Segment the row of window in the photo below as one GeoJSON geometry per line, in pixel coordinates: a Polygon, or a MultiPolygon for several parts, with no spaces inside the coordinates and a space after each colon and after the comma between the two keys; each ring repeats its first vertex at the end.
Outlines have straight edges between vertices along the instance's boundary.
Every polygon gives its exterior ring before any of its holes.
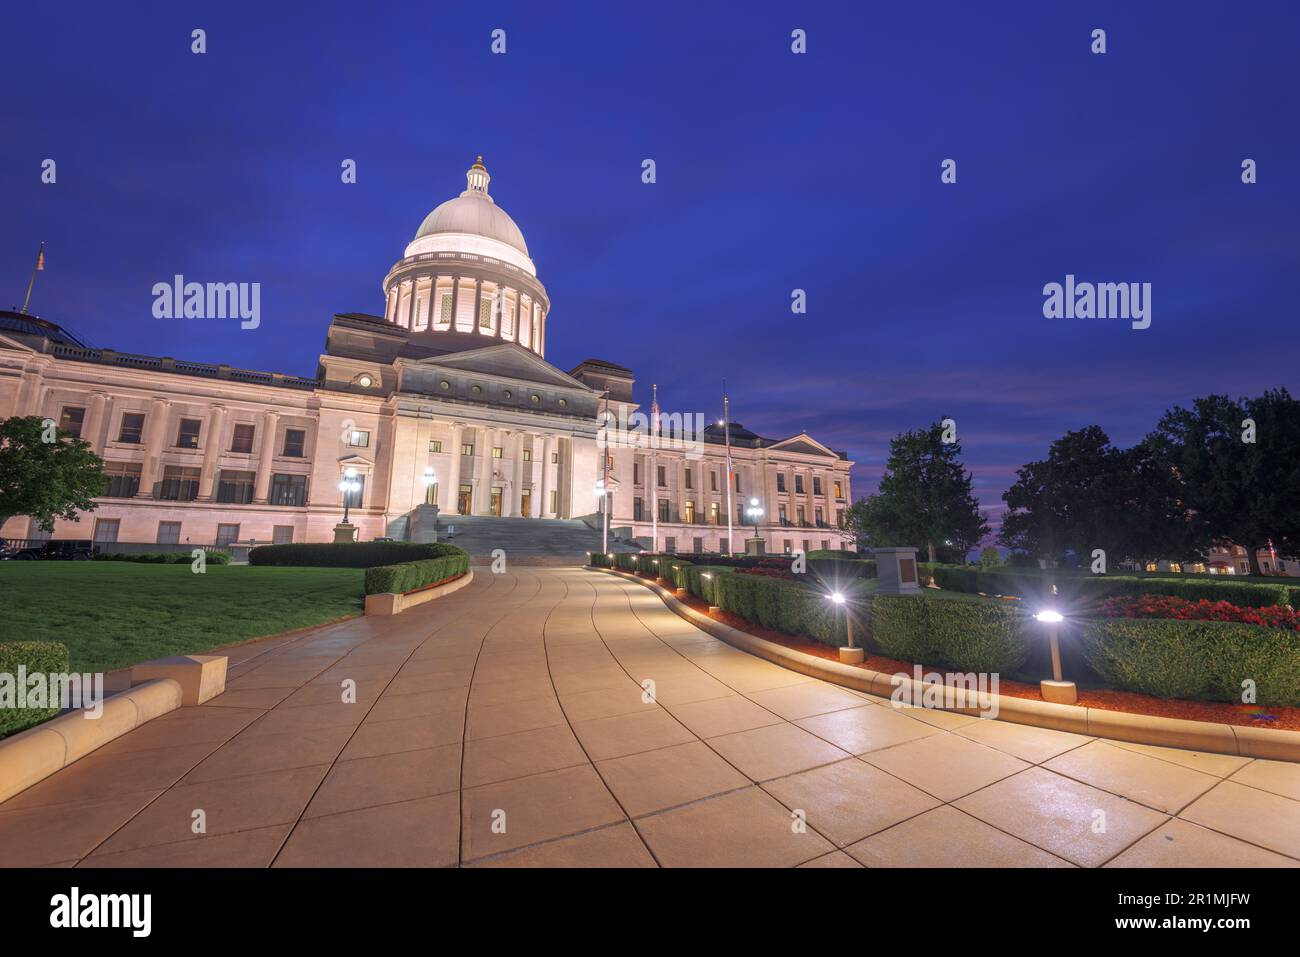
{"type": "MultiPolygon", "coordinates": [[[[815,507],[813,525],[809,526],[805,507],[799,506],[796,510],[796,519],[793,524],[804,527],[828,527],[825,520],[823,507],[815,507]]],[[[689,500],[683,503],[680,522],[687,524],[696,524],[698,520],[695,502],[689,500]]],[[[673,522],[670,499],[658,499],[658,521],[668,523],[673,522]]],[[[708,525],[721,525],[721,503],[709,503],[708,525]]],[[[643,499],[636,496],[633,503],[633,521],[646,521],[643,499]]],[[[753,524],[746,516],[746,505],[742,503],[736,505],[736,524],[753,524]]],[[[780,525],[791,525],[786,505],[779,505],[777,518],[780,525]]],[[[839,507],[836,511],[836,522],[839,527],[844,524],[845,509],[839,507]]]]}
{"type": "MultiPolygon", "coordinates": [[[[461,443],[460,454],[466,457],[473,457],[475,445],[471,443],[461,443]]],[[[430,453],[442,453],[442,440],[430,440],[428,448],[430,453]]],[[[491,456],[495,459],[502,459],[504,454],[504,447],[494,445],[491,450],[491,456]]],[[[523,462],[529,462],[533,461],[531,449],[523,449],[523,462]]],[[[558,464],[558,452],[552,451],[551,456],[551,464],[558,464]]]]}
{"type": "MultiPolygon", "coordinates": [[[[693,554],[699,554],[705,552],[706,546],[704,537],[694,537],[692,541],[693,554]]],[[[672,536],[665,536],[665,552],[672,554],[678,551],[676,538],[672,536]]],[[[726,538],[719,538],[716,550],[721,553],[726,553],[730,551],[729,545],[726,538]]],[[[793,540],[786,538],[783,542],[783,549],[785,554],[793,554],[793,540]]],[[[810,549],[810,540],[804,539],[800,544],[805,555],[810,549]]],[[[830,540],[822,539],[820,543],[820,548],[825,551],[831,547],[830,540]]]]}
{"type": "MultiPolygon", "coordinates": [[[[120,529],[120,520],[99,518],[95,520],[93,536],[96,543],[117,543],[120,529]]],[[[158,523],[155,543],[160,545],[169,544],[181,544],[182,522],[162,521],[158,523]]],[[[222,523],[217,525],[215,545],[219,547],[225,547],[240,540],[240,525],[235,523],[222,523]]],[[[272,544],[290,544],[293,540],[293,526],[274,526],[272,544]]]]}
{"type": "MultiPolygon", "coordinates": [[[[172,501],[193,501],[198,497],[201,470],[193,467],[165,466],[161,479],[154,490],[154,499],[172,501]]],[[[214,498],[217,502],[235,504],[249,504],[253,501],[256,473],[249,471],[220,470],[214,498]]],[[[110,480],[103,497],[114,498],[130,498],[138,495],[142,470],[142,464],[109,460],[103,465],[110,480]]],[[[285,506],[304,506],[307,501],[307,477],[303,475],[281,474],[272,474],[268,498],[269,504],[285,506]]],[[[360,503],[359,491],[352,505],[360,503]]]]}
{"type": "MultiPolygon", "coordinates": [[[[122,415],[116,442],[127,444],[139,444],[144,441],[146,413],[126,412],[122,415]]],[[[198,449],[202,419],[180,418],[174,447],[182,449],[198,449]]],[[[253,453],[256,427],[249,423],[235,423],[232,428],[230,452],[248,454],[253,453]]],[[[304,458],[306,446],[306,429],[286,428],[280,455],[284,457],[304,458]]],[[[59,428],[78,438],[82,435],[86,411],[84,407],[64,406],[60,414],[59,428]]],[[[348,435],[347,445],[366,449],[370,444],[370,431],[352,430],[348,435]]]]}
{"type": "MultiPolygon", "coordinates": [[[[660,487],[668,487],[667,465],[656,465],[656,484],[660,487]]],[[[694,489],[694,471],[689,467],[684,470],[684,487],[689,490],[694,489]]],[[[719,488],[719,470],[709,470],[710,491],[717,492],[719,488]]],[[[839,501],[844,498],[842,481],[836,479],[832,484],[834,497],[839,501]]],[[[642,485],[640,462],[633,462],[633,485],[642,485]]],[[[788,491],[784,473],[778,472],[776,476],[777,482],[777,491],[782,493],[788,491]]],[[[805,487],[802,474],[795,473],[795,492],[803,495],[805,487]]],[[[813,476],[813,495],[822,495],[822,481],[820,476],[813,476]]],[[[741,492],[740,475],[738,471],[734,474],[735,492],[741,492]]]]}

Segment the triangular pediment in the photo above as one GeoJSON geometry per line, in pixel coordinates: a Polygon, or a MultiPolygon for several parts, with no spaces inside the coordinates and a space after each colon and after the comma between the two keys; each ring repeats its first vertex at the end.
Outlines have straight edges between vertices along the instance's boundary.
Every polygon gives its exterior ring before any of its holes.
{"type": "Polygon", "coordinates": [[[805,433],[800,434],[777,442],[768,448],[772,451],[782,451],[803,454],[837,457],[837,453],[813,439],[805,433]]]}
{"type": "Polygon", "coordinates": [[[403,360],[404,364],[415,366],[423,370],[442,369],[453,372],[470,373],[510,380],[523,381],[553,387],[572,389],[588,393],[596,391],[575,379],[530,351],[514,344],[503,343],[482,348],[440,355],[417,360],[403,360]]]}

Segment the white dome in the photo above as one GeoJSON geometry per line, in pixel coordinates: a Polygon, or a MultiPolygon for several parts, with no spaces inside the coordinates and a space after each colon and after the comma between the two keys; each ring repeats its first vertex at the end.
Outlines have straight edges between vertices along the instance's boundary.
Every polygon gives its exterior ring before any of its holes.
{"type": "Polygon", "coordinates": [[[501,242],[528,256],[528,249],[521,231],[511,217],[494,202],[487,190],[489,177],[480,157],[467,173],[468,188],[458,196],[439,205],[425,218],[414,238],[413,242],[429,236],[449,233],[475,235],[501,242]]]}

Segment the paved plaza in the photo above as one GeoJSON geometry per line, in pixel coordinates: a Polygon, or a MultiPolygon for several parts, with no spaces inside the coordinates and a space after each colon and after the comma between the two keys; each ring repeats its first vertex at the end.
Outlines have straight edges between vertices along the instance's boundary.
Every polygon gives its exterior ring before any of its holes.
{"type": "Polygon", "coordinates": [[[808,678],[733,649],[673,614],[649,589],[610,575],[574,568],[526,567],[501,576],[480,567],[470,587],[397,617],[360,619],[231,649],[227,692],[202,707],[178,709],[139,728],[0,805],[0,844],[4,865],[149,866],[1294,866],[1300,862],[1300,765],[1105,741],[1080,735],[931,711],[894,709],[889,702],[808,678]],[[355,704],[342,700],[355,681],[355,704]]]}

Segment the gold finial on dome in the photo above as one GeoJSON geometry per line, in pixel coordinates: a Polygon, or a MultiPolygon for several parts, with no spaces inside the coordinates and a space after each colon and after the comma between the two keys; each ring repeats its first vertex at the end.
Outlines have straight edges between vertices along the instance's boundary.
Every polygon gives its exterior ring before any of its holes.
{"type": "Polygon", "coordinates": [[[483,163],[483,158],[481,154],[477,156],[475,162],[467,172],[467,192],[491,199],[488,193],[488,185],[490,177],[483,163]]]}

